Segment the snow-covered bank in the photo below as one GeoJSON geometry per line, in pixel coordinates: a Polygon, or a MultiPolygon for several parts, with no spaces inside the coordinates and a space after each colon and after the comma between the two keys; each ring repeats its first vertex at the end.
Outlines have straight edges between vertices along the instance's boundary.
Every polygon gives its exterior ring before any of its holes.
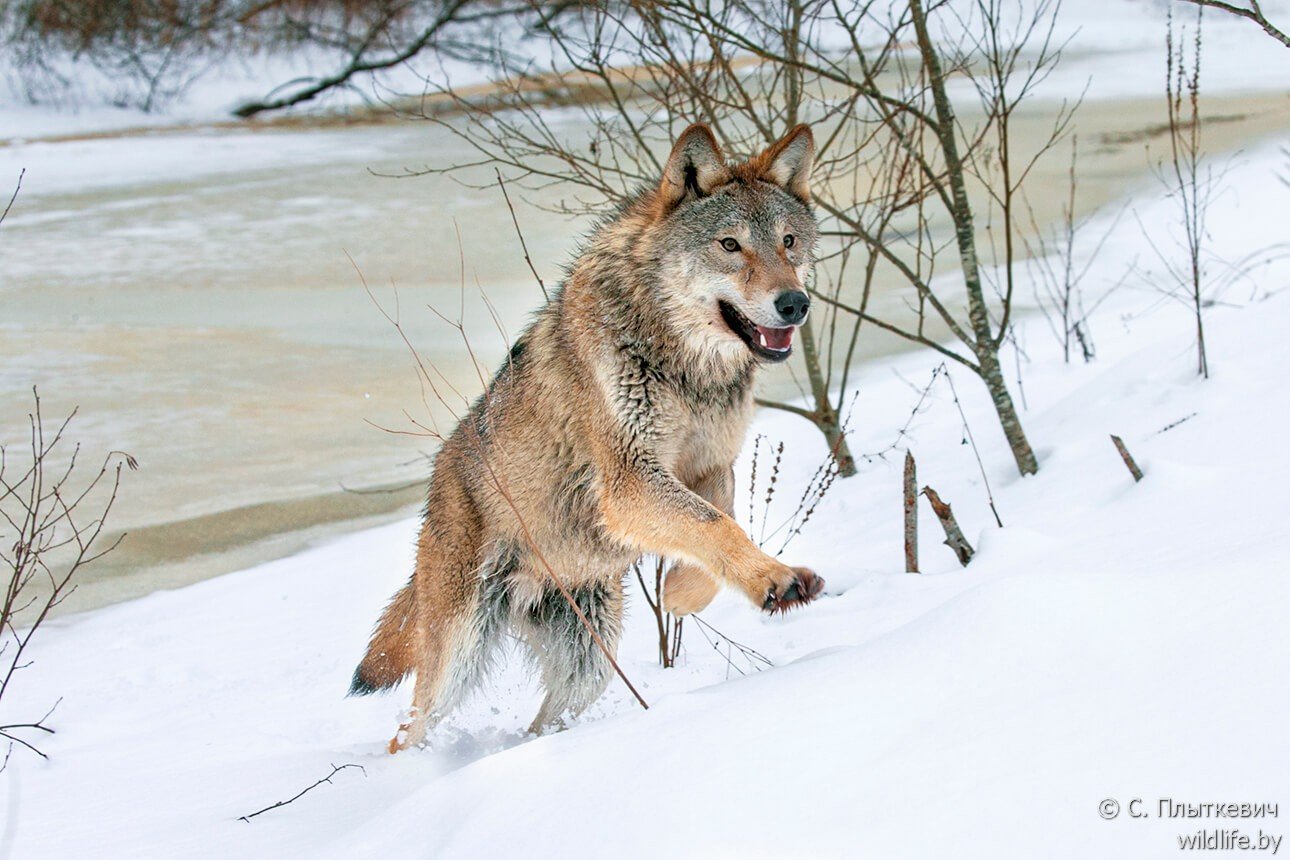
{"type": "MultiPolygon", "coordinates": [[[[128,105],[138,104],[140,84],[100,70],[84,58],[57,63],[59,75],[70,82],[67,92],[56,98],[36,87],[43,98],[33,105],[19,72],[0,58],[0,142],[227,122],[239,105],[262,98],[287,82],[318,79],[340,69],[349,58],[315,48],[289,54],[271,53],[203,59],[195,63],[190,83],[177,95],[148,112],[128,105]]],[[[1065,0],[1058,11],[1051,44],[1064,46],[1065,58],[1043,88],[1047,98],[1124,99],[1160,94],[1162,88],[1165,20],[1171,5],[1184,25],[1194,20],[1194,9],[1168,0],[1065,0]]],[[[1288,64],[1283,47],[1250,22],[1210,10],[1205,19],[1204,91],[1209,95],[1286,89],[1288,64]]],[[[398,95],[422,93],[426,82],[463,86],[487,82],[490,72],[484,67],[427,53],[375,74],[356,78],[352,86],[331,91],[295,110],[302,112],[340,110],[380,103],[398,95]]],[[[520,34],[508,37],[513,49],[531,57],[538,67],[552,62],[549,48],[520,34]]],[[[1262,9],[1274,23],[1290,20],[1290,0],[1263,0],[1262,9]]],[[[842,51],[850,50],[849,36],[823,34],[842,51]]],[[[970,22],[972,4],[964,2],[957,9],[970,22]]],[[[1026,0],[1017,9],[1033,9],[1034,0],[1026,0]]],[[[953,30],[956,18],[949,14],[945,25],[953,30]]],[[[1015,11],[1004,7],[1005,21],[1015,11]]]]}
{"type": "MultiPolygon", "coordinates": [[[[1025,422],[1044,464],[1037,478],[1017,478],[978,383],[956,370],[954,380],[1006,528],[994,528],[980,472],[943,379],[903,440],[919,458],[920,478],[948,499],[980,554],[960,569],[923,508],[922,576],[902,574],[899,455],[865,462],[858,477],[837,483],[784,557],[814,566],[828,581],[827,597],[788,618],[767,619],[728,594],[702,616],[714,628],[770,657],[774,668],[758,668],[691,624],[680,668],[657,669],[652,622],[636,599],[620,656],[652,707],[643,713],[617,684],[574,729],[535,741],[519,734],[537,707],[538,692],[513,660],[490,688],[432,736],[430,749],[389,758],[381,751],[409,694],[353,700],[342,696],[374,615],[411,568],[411,521],[355,535],[299,556],[51,625],[0,718],[38,715],[61,696],[46,762],[16,751],[0,781],[0,857],[339,857],[658,857],[1136,857],[1175,856],[1178,836],[1218,825],[1284,835],[1283,817],[1224,822],[1156,817],[1162,797],[1188,804],[1286,802],[1290,578],[1282,499],[1290,458],[1283,440],[1290,400],[1280,369],[1290,360],[1290,268],[1281,261],[1208,317],[1213,380],[1195,379],[1188,319],[1172,306],[1129,316],[1156,301],[1153,292],[1121,291],[1092,322],[1100,356],[1094,365],[1062,366],[1039,318],[1026,319],[1025,422]],[[291,804],[245,823],[238,817],[292,796],[341,763],[361,763],[291,804]],[[1107,438],[1121,434],[1148,476],[1134,485],[1107,438]],[[1108,797],[1124,810],[1112,821],[1098,813],[1108,797]]],[[[1269,179],[1282,160],[1272,146],[1233,171],[1210,219],[1216,249],[1232,260],[1269,241],[1290,192],[1269,179]]],[[[855,451],[890,447],[938,360],[916,353],[869,365],[857,379],[855,451]]],[[[787,515],[823,453],[817,434],[791,415],[765,414],[756,431],[788,444],[768,531],[787,515]]],[[[1096,277],[1111,282],[1146,248],[1134,229],[1122,227],[1097,262],[1096,277]]],[[[1143,224],[1170,224],[1167,201],[1140,205],[1143,224]]],[[[741,516],[750,508],[746,486],[736,496],[741,516]]]]}
{"type": "MultiPolygon", "coordinates": [[[[71,82],[64,93],[56,90],[33,101],[23,90],[20,73],[0,58],[0,142],[98,135],[137,130],[162,130],[235,121],[234,110],[250,101],[260,100],[288,82],[314,79],[334,72],[346,58],[318,50],[299,50],[293,53],[266,53],[201,60],[191,81],[175,97],[164,100],[148,111],[139,107],[138,85],[101,72],[85,59],[64,62],[63,74],[71,82]]],[[[326,93],[299,108],[283,113],[339,112],[382,103],[396,95],[422,92],[426,79],[463,85],[487,81],[486,70],[464,63],[428,55],[373,76],[360,77],[353,86],[326,93]]]]}

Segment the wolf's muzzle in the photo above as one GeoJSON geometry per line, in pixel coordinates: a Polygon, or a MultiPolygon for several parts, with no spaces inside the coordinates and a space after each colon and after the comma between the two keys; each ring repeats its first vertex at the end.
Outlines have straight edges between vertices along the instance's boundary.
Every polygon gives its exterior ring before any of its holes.
{"type": "Polygon", "coordinates": [[[807,315],[810,304],[809,296],[804,292],[795,290],[781,293],[774,301],[774,306],[781,317],[787,325],[797,325],[803,322],[807,315]]]}

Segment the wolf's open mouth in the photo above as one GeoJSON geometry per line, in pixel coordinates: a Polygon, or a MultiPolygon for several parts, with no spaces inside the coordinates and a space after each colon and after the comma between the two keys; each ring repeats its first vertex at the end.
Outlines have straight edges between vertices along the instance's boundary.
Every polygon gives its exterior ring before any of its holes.
{"type": "Polygon", "coordinates": [[[779,362],[788,358],[791,353],[793,335],[795,329],[791,327],[775,328],[756,325],[732,305],[724,301],[719,301],[719,308],[723,319],[730,329],[737,334],[755,355],[770,362],[779,362]]]}

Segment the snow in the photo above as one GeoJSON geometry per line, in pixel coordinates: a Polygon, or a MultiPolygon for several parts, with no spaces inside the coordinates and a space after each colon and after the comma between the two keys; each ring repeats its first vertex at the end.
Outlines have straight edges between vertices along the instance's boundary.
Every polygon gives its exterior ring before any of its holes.
{"type": "MultiPolygon", "coordinates": [[[[1043,91],[1052,97],[1099,99],[1159,96],[1163,88],[1167,13],[1172,9],[1176,29],[1190,40],[1195,30],[1196,8],[1171,0],[1067,0],[1061,4],[1054,30],[1054,45],[1064,45],[1061,61],[1052,76],[1044,82],[1043,91]]],[[[1290,77],[1290,61],[1283,46],[1250,21],[1209,9],[1204,11],[1201,82],[1203,94],[1283,90],[1290,77]]],[[[1290,1],[1266,0],[1259,5],[1273,23],[1290,22],[1290,1]]]]}
{"type": "MultiPolygon", "coordinates": [[[[349,536],[278,562],[51,624],[4,704],[0,722],[41,713],[59,699],[45,761],[15,752],[0,783],[0,854],[16,857],[836,857],[1175,857],[1178,836],[1217,826],[1282,835],[1281,819],[1158,818],[1158,802],[1288,803],[1290,635],[1289,537],[1282,512],[1290,452],[1283,442],[1290,401],[1281,370],[1290,360],[1290,265],[1275,259],[1207,314],[1212,380],[1196,379],[1189,317],[1140,277],[1102,306],[1093,322],[1098,361],[1066,366],[1039,316],[1023,317],[1025,424],[1043,462],[1039,476],[1018,478],[979,382],[950,369],[1005,528],[994,526],[980,470],[943,377],[895,451],[862,461],[860,475],[836,484],[784,557],[816,568],[829,582],[825,596],[806,610],[771,620],[728,593],[701,616],[722,633],[768,656],[771,669],[710,645],[691,623],[680,667],[657,668],[652,620],[636,596],[619,659],[651,705],[643,712],[620,683],[565,733],[533,739],[522,734],[540,695],[517,659],[431,737],[428,748],[390,757],[382,750],[410,693],[349,700],[342,696],[378,610],[411,570],[413,520],[349,536]],[[979,554],[965,570],[942,544],[927,506],[921,507],[923,575],[902,573],[900,486],[904,446],[918,456],[919,478],[949,501],[979,554]],[[243,822],[239,817],[290,797],[344,763],[358,763],[289,805],[243,822]],[[1107,437],[1120,434],[1147,475],[1135,485],[1107,437]],[[1109,797],[1125,810],[1110,822],[1097,809],[1109,797]],[[1129,817],[1133,798],[1150,818],[1129,817]]],[[[1288,190],[1269,179],[1285,159],[1273,144],[1234,163],[1209,219],[1215,253],[1236,261],[1276,237],[1288,190]]],[[[939,360],[928,351],[875,362],[857,375],[852,444],[856,453],[888,450],[939,360]]],[[[765,413],[754,431],[787,445],[769,528],[788,516],[823,454],[820,437],[794,416],[765,413]]],[[[1138,230],[1122,226],[1095,262],[1093,280],[1111,282],[1148,251],[1138,230]]],[[[1170,201],[1144,198],[1134,205],[1143,224],[1168,224],[1170,201]]],[[[746,519],[750,498],[742,486],[735,507],[746,519]]],[[[747,451],[736,475],[748,479],[747,451]]]]}

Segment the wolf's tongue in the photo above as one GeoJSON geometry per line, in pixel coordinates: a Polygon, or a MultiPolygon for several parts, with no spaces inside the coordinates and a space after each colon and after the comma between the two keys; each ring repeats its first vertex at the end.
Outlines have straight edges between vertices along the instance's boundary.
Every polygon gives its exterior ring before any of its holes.
{"type": "Polygon", "coordinates": [[[757,333],[761,346],[778,351],[783,351],[791,348],[794,329],[790,327],[784,328],[774,328],[757,326],[757,333]]]}

